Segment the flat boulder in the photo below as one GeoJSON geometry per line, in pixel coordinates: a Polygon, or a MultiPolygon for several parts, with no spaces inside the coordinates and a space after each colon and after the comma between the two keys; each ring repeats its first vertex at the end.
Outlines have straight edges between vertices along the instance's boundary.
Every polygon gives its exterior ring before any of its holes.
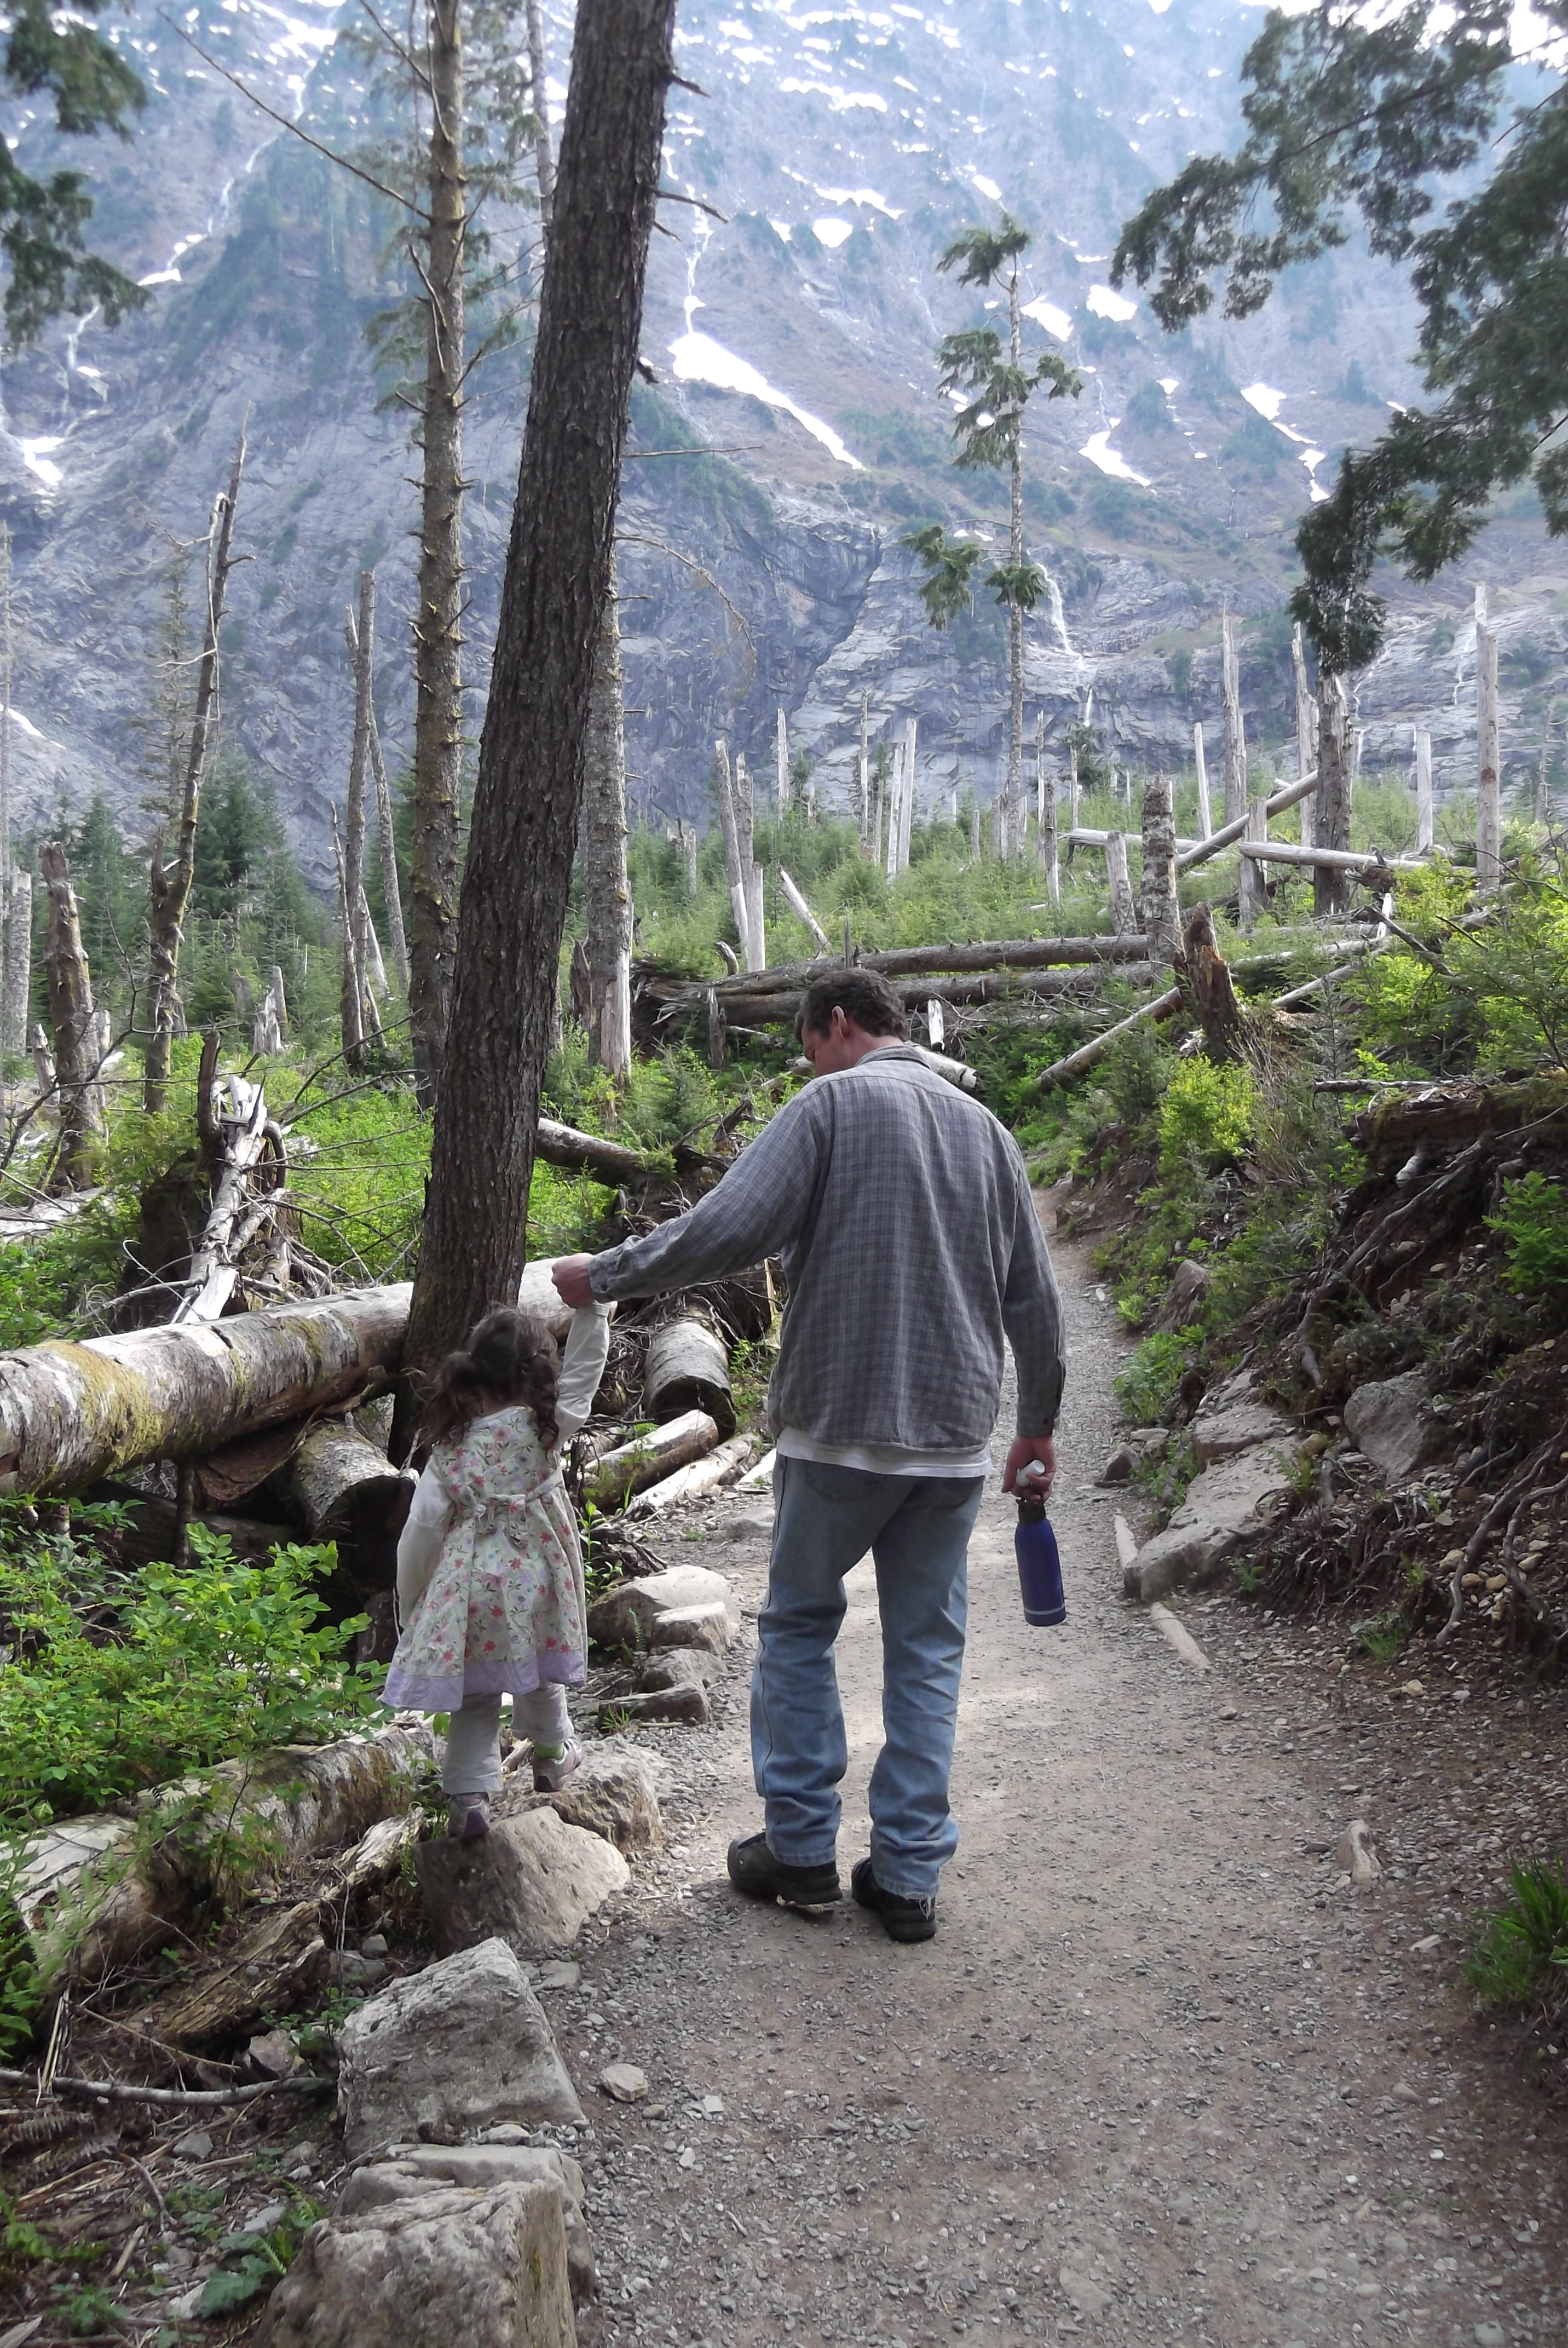
{"type": "Polygon", "coordinates": [[[1389,1379],[1364,1384],[1352,1392],[1344,1407],[1344,1427],[1357,1448],[1388,1477],[1400,1479],[1438,1457],[1448,1444],[1449,1429],[1434,1412],[1422,1371],[1413,1369],[1389,1379]]]}
{"type": "Polygon", "coordinates": [[[473,2189],[510,2183],[528,2185],[543,2182],[560,2198],[573,2302],[580,2306],[594,2296],[596,2275],[585,2207],[583,2175],[578,2161],[556,2147],[485,2143],[456,2146],[422,2145],[393,2147],[385,2160],[370,2163],[354,2171],[339,2199],[335,2215],[340,2218],[418,2198],[445,2184],[473,2189]]]}
{"type": "Polygon", "coordinates": [[[1211,1580],[1233,1553],[1261,1529],[1272,1507],[1289,1488],[1286,1471],[1293,1452],[1283,1446],[1258,1446],[1220,1460],[1198,1476],[1166,1527],[1139,1549],[1123,1571],[1126,1596],[1147,1605],[1174,1590],[1211,1580]]]}
{"type": "Polygon", "coordinates": [[[727,1648],[739,1628],[740,1615],[733,1587],[725,1576],[694,1565],[682,1565],[655,1575],[618,1584],[596,1600],[589,1610],[589,1625],[591,1638],[600,1645],[651,1649],[664,1647],[701,1647],[717,1654],[727,1648]]]}
{"type": "Polygon", "coordinates": [[[1285,1447],[1288,1457],[1300,1439],[1298,1427],[1256,1394],[1230,1394],[1222,1389],[1220,1395],[1200,1409],[1189,1429],[1199,1470],[1261,1445],[1285,1447]]]}
{"type": "Polygon", "coordinates": [[[508,2120],[528,2127],[584,2125],[584,2116],[538,2001],[515,1952],[500,1938],[493,1938],[394,1982],[345,2017],[338,2030],[338,2106],[351,2160],[376,2147],[432,2134],[458,2137],[508,2120]]]}
{"type": "Polygon", "coordinates": [[[561,2196],[555,2185],[539,2180],[470,2188],[433,2185],[414,2198],[398,2198],[311,2226],[291,2267],[272,2295],[259,2334],[261,2348],[575,2348],[576,2339],[561,2196]]]}
{"type": "Polygon", "coordinates": [[[602,1836],[567,1823],[551,1806],[545,1805],[495,1820],[488,1835],[468,1843],[441,1836],[417,1847],[415,1868],[437,1946],[446,1954],[499,1938],[518,1956],[548,1955],[570,1950],[588,1919],[630,1881],[630,1870],[619,1849],[602,1836]]]}

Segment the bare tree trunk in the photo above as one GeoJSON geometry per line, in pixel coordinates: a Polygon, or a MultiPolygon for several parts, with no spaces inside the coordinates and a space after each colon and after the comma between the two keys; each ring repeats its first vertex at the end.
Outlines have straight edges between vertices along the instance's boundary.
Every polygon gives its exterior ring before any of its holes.
{"type": "Polygon", "coordinates": [[[775,736],[775,801],[778,815],[781,820],[789,813],[791,795],[787,718],[782,704],[776,708],[775,736]]]}
{"type": "Polygon", "coordinates": [[[5,1052],[18,1055],[26,1048],[31,986],[31,961],[33,889],[31,873],[19,867],[13,871],[5,944],[3,1047],[5,1052]]]}
{"type": "Polygon", "coordinates": [[[40,863],[47,895],[48,916],[45,965],[56,1076],[59,1097],[59,1142],[51,1186],[57,1193],[78,1188],[90,1179],[104,1127],[97,1076],[96,1026],[89,968],[82,940],[77,904],[64,850],[57,843],[48,842],[40,849],[40,863]]]}
{"type": "MultiPolygon", "coordinates": [[[[1313,844],[1328,850],[1348,850],[1350,844],[1351,758],[1348,694],[1343,676],[1320,671],[1317,690],[1317,727],[1318,758],[1313,844]]],[[[1343,869],[1319,865],[1314,875],[1314,911],[1319,917],[1339,914],[1348,907],[1352,887],[1352,877],[1343,869]]]]}
{"type": "Polygon", "coordinates": [[[717,805],[725,871],[742,963],[748,971],[753,967],[748,942],[750,911],[744,865],[742,859],[736,806],[727,743],[722,738],[715,743],[717,805]]]}
{"type": "Polygon", "coordinates": [[[1498,639],[1487,623],[1486,590],[1483,585],[1476,589],[1476,658],[1478,770],[1476,853],[1477,891],[1482,894],[1494,893],[1501,882],[1501,854],[1498,639]]]}
{"type": "Polygon", "coordinates": [[[1245,1034],[1245,1015],[1235,991],[1230,970],[1218,950],[1210,907],[1201,902],[1187,919],[1181,957],[1175,966],[1178,982],[1196,1010],[1204,1031],[1205,1055],[1214,1062],[1233,1061],[1242,1058],[1245,1034]]]}
{"type": "MultiPolygon", "coordinates": [[[[0,524],[0,966],[9,966],[9,930],[13,913],[10,752],[12,726],[13,636],[11,536],[8,525],[0,524]]],[[[0,1035],[0,1051],[21,1049],[21,1038],[13,1044],[8,1025],[0,1035]]]]}
{"type": "Polygon", "coordinates": [[[1055,776],[1047,769],[1045,748],[1045,714],[1043,708],[1037,714],[1037,785],[1039,799],[1037,860],[1046,877],[1050,902],[1059,904],[1061,895],[1060,861],[1055,776]]]}
{"type": "Polygon", "coordinates": [[[1434,846],[1435,829],[1430,733],[1425,728],[1415,728],[1414,733],[1418,832],[1417,846],[1418,853],[1429,853],[1434,846]]]}
{"type": "Polygon", "coordinates": [[[346,1066],[358,1074],[364,1066],[366,974],[366,924],[364,909],[365,781],[374,711],[372,695],[375,602],[374,572],[367,568],[360,572],[357,627],[352,612],[345,612],[345,639],[349,646],[354,678],[354,713],[343,841],[341,882],[343,901],[344,946],[341,996],[343,1046],[346,1066]]]}
{"type": "MultiPolygon", "coordinates": [[[[1293,632],[1293,659],[1297,748],[1297,773],[1300,779],[1316,771],[1317,760],[1317,705],[1308,680],[1302,626],[1297,623],[1293,632]]],[[[1314,807],[1310,798],[1301,802],[1301,839],[1303,846],[1314,845],[1314,807]]]]}
{"type": "Polygon", "coordinates": [[[592,667],[609,581],[621,455],[661,155],[666,91],[672,76],[673,0],[580,0],[520,469],[472,818],[470,869],[484,883],[464,890],[453,1008],[436,1113],[429,1188],[406,1358],[422,1370],[466,1334],[493,1298],[515,1295],[527,1249],[527,1214],[540,1089],[548,1053],[582,783],[592,667]]]}
{"type": "Polygon", "coordinates": [[[631,907],[628,872],[624,716],[616,565],[612,548],[609,586],[599,636],[588,722],[581,819],[581,853],[586,924],[584,944],[593,1012],[589,1023],[590,1052],[614,1079],[624,1078],[630,1066],[630,994],[631,907]]]}
{"type": "Polygon", "coordinates": [[[1080,811],[1080,785],[1078,747],[1075,740],[1069,745],[1069,800],[1070,829],[1076,829],[1079,824],[1080,811]]]}
{"type": "Polygon", "coordinates": [[[433,114],[428,162],[428,263],[425,383],[422,414],[423,466],[415,659],[415,708],[408,999],[416,1090],[426,1108],[436,1097],[448,1021],[456,929],[462,739],[461,632],[463,469],[462,401],[466,338],[464,252],[466,220],[464,156],[464,101],[459,0],[429,0],[427,56],[433,114]]]}
{"type": "Polygon", "coordinates": [[[547,99],[547,63],[544,38],[541,0],[527,0],[527,28],[531,83],[531,101],[535,122],[535,151],[541,222],[548,235],[553,216],[554,171],[547,99]]]}
{"type": "Polygon", "coordinates": [[[195,844],[201,788],[219,680],[219,640],[232,557],[234,519],[246,451],[245,426],[241,424],[227,490],[215,501],[208,540],[206,617],[185,775],[178,839],[173,867],[165,872],[161,832],[154,846],[150,866],[149,1035],[145,1060],[144,1108],[149,1115],[159,1114],[166,1101],[177,1009],[179,961],[183,924],[193,877],[195,844]]]}
{"type": "MultiPolygon", "coordinates": [[[[392,798],[373,700],[370,712],[368,748],[375,795],[384,901],[386,912],[390,944],[399,983],[406,997],[409,983],[409,962],[397,866],[392,798]]],[[[358,624],[349,616],[351,658],[357,664],[358,624]]]]}
{"type": "Polygon", "coordinates": [[[909,867],[917,765],[917,722],[913,714],[907,717],[899,815],[898,871],[903,872],[909,867]]]}
{"type": "Polygon", "coordinates": [[[1195,721],[1194,728],[1194,759],[1198,803],[1198,829],[1200,839],[1206,839],[1214,830],[1203,724],[1195,721]]]}
{"type": "Polygon", "coordinates": [[[1223,669],[1225,733],[1225,814],[1227,822],[1245,815],[1249,793],[1245,723],[1239,690],[1239,667],[1233,615],[1226,610],[1223,619],[1223,669]]]}
{"type": "Polygon", "coordinates": [[[1113,933],[1120,935],[1135,931],[1139,926],[1131,886],[1126,839],[1121,831],[1112,831],[1107,836],[1105,850],[1109,886],[1110,915],[1113,933]]]}
{"type": "MultiPolygon", "coordinates": [[[[1003,861],[1023,854],[1027,832],[1023,786],[1024,674],[1024,613],[1015,601],[1009,605],[1009,719],[1004,808],[999,852],[1003,861]]],[[[1016,580],[1024,560],[1023,520],[1022,414],[1012,448],[1009,469],[1009,563],[1016,580]]],[[[1015,257],[1009,283],[1009,342],[1011,366],[1021,376],[1023,366],[1020,275],[1015,257]]]]}
{"type": "Polygon", "coordinates": [[[1169,778],[1160,773],[1145,786],[1143,800],[1143,918],[1150,961],[1159,969],[1171,965],[1180,943],[1181,934],[1175,865],[1175,832],[1173,794],[1169,778]]]}
{"type": "Polygon", "coordinates": [[[1543,827],[1550,825],[1552,813],[1550,781],[1553,713],[1549,706],[1543,728],[1533,795],[1532,818],[1535,823],[1543,827]]]}
{"type": "MultiPolygon", "coordinates": [[[[1238,882],[1238,913],[1241,929],[1249,932],[1266,910],[1266,875],[1262,864],[1243,852],[1239,860],[1238,882]]],[[[1263,796],[1253,796],[1248,801],[1245,841],[1263,842],[1267,839],[1266,798],[1263,796]]]]}
{"type": "Polygon", "coordinates": [[[869,752],[868,731],[868,692],[863,688],[860,707],[860,741],[858,772],[859,796],[859,836],[861,850],[865,852],[867,848],[869,822],[869,752]]]}

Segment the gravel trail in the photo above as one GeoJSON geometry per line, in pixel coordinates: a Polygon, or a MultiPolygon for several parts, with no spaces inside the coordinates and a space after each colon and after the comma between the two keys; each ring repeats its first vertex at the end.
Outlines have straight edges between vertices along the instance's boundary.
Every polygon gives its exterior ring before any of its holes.
{"type": "MultiPolygon", "coordinates": [[[[1311,1736],[1234,1660],[1202,1674],[1121,1600],[1110,1495],[1092,1489],[1116,1417],[1111,1385],[1124,1345],[1082,1255],[1058,1251],[1072,1349],[1056,1507],[1071,1607],[1064,1631],[1023,1625],[1011,1553],[1012,1507],[990,1486],[971,1553],[970,1630],[953,1787],[963,1842],[944,1879],[936,1941],[900,1949],[852,1904],[820,1924],[741,1901],[724,1881],[725,1844],[760,1823],[745,1746],[745,1677],[767,1560],[761,1531],[733,1538],[737,1501],[667,1552],[730,1572],[749,1618],[711,1729],[650,1740],[677,1761],[671,1851],[584,1962],[579,1987],[545,1995],[596,2131],[587,2148],[603,2299],[581,2328],[588,2342],[930,2343],[961,2334],[1049,2341],[1080,2331],[1109,2342],[1456,2343],[1568,2343],[1561,2198],[1568,2138],[1560,2105],[1527,2091],[1468,2009],[1452,1953],[1430,1943],[1415,1892],[1395,1880],[1353,1897],[1322,1854],[1354,1811],[1361,1754],[1349,1717],[1316,1692],[1311,1736]],[[610,2059],[641,2065],[652,2084],[646,2105],[611,2106],[594,2084],[610,2059]]],[[[841,1873],[865,1850],[865,1788],[879,1738],[879,1660],[870,1568],[856,1569],[837,1658],[851,1739],[841,1873]]]]}

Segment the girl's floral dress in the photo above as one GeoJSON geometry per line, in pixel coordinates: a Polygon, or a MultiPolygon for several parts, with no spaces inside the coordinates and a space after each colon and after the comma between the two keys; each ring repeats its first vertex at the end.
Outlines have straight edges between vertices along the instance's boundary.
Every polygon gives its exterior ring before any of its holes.
{"type": "MultiPolygon", "coordinates": [[[[455,1713],[467,1696],[528,1694],[547,1681],[579,1686],[585,1679],[587,1635],[583,1563],[575,1514],[561,1480],[559,1449],[547,1450],[529,1408],[518,1405],[471,1422],[459,1437],[436,1447],[421,1477],[398,1551],[398,1582],[405,1622],[381,1700],[392,1708],[455,1713]]],[[[609,1344],[605,1308],[590,1307],[574,1315],[559,1383],[557,1415],[563,1446],[588,1417],[609,1344]]]]}

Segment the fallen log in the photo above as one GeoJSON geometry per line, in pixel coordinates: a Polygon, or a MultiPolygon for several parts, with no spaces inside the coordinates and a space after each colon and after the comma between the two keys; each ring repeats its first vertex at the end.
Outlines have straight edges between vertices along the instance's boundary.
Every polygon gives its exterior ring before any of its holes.
{"type": "MultiPolygon", "coordinates": [[[[1178,873],[1186,871],[1242,840],[1250,818],[1245,814],[1225,824],[1206,839],[1178,854],[1176,860],[1178,873]]],[[[1316,770],[1271,793],[1265,803],[1265,817],[1269,819],[1300,802],[1316,790],[1317,778],[1316,770]]]]}
{"type": "Polygon", "coordinates": [[[301,2011],[302,1993],[326,1975],[327,1957],[320,1902],[310,1899],[268,1916],[244,1934],[216,1970],[140,2007],[128,2018],[128,2034],[142,2034],[152,2046],[194,2049],[231,2042],[266,2014],[301,2011]]]}
{"type": "MultiPolygon", "coordinates": [[[[1145,952],[1140,938],[1093,936],[938,943],[861,953],[853,966],[894,978],[929,973],[962,973],[1097,965],[1141,959],[1145,952]]],[[[678,980],[644,964],[638,969],[639,983],[657,1000],[667,1001],[702,1000],[711,986],[728,1011],[730,997],[737,993],[751,995],[805,989],[815,979],[841,973],[847,964],[840,954],[712,980],[678,980]]]]}
{"type": "Polygon", "coordinates": [[[590,1175],[613,1187],[644,1179],[658,1170],[657,1162],[632,1148],[542,1117],[538,1120],[536,1140],[536,1154],[561,1170],[590,1175]]]}
{"type": "Polygon", "coordinates": [[[750,1436],[741,1436],[723,1444],[708,1457],[682,1468],[634,1496],[628,1504],[625,1514],[631,1519],[661,1514],[720,1488],[737,1479],[745,1467],[754,1442],[750,1436]]]}
{"type": "Polygon", "coordinates": [[[0,1491],[56,1496],[70,1494],[149,1458],[200,1458],[243,1433],[280,1424],[351,1399],[374,1374],[397,1367],[406,1330],[411,1285],[405,1282],[352,1291],[239,1315],[213,1323],[144,1330],[77,1343],[58,1340],[0,1355],[0,1491]]]}
{"type": "MultiPolygon", "coordinates": [[[[1012,999],[1048,999],[1091,993],[1098,974],[1088,967],[1059,971],[1015,973],[1011,972],[915,980],[893,985],[906,1009],[923,1010],[928,1002],[975,1006],[1012,999]]],[[[805,989],[779,991],[755,996],[731,994],[723,1004],[725,1019],[740,1026],[794,1025],[804,1004],[805,989]]],[[[1116,975],[1134,984],[1153,975],[1143,940],[1136,939],[1140,957],[1117,965],[1116,975]]]]}
{"type": "Polygon", "coordinates": [[[1419,1153],[1433,1160],[1494,1135],[1503,1135],[1568,1117],[1568,1077],[1545,1075],[1522,1082],[1490,1086],[1472,1083],[1430,1084],[1393,1095],[1351,1118],[1350,1129],[1372,1174],[1384,1177],[1405,1166],[1419,1153]]]}
{"type": "Polygon", "coordinates": [[[643,1371],[642,1416],[663,1424],[692,1411],[705,1412],[713,1418],[724,1438],[734,1434],[735,1412],[730,1380],[728,1347],[708,1320],[690,1311],[653,1330],[648,1337],[643,1371]]]}
{"type": "Polygon", "coordinates": [[[1425,860],[1385,855],[1380,850],[1360,851],[1300,846],[1296,843],[1245,839],[1240,843],[1240,855],[1251,860],[1354,872],[1425,869],[1425,860]]]}
{"type": "Polygon", "coordinates": [[[1180,987],[1172,987],[1070,1055],[1047,1067],[1034,1081],[1034,1090],[1043,1093],[1085,1071],[1102,1058],[1119,1038],[1146,1022],[1166,1018],[1183,1007],[1184,997],[1180,987]]]}
{"type": "Polygon", "coordinates": [[[584,1496],[600,1510],[618,1508],[631,1495],[716,1448],[720,1438],[716,1422],[706,1412],[692,1410],[654,1431],[600,1457],[583,1475],[584,1496]]]}
{"type": "Polygon", "coordinates": [[[352,1591],[360,1595],[391,1588],[395,1576],[396,1543],[405,1520],[416,1478],[397,1468],[364,1435],[335,1418],[315,1426],[295,1450],[285,1471],[287,1498],[311,1541],[336,1543],[340,1574],[352,1591]]]}

